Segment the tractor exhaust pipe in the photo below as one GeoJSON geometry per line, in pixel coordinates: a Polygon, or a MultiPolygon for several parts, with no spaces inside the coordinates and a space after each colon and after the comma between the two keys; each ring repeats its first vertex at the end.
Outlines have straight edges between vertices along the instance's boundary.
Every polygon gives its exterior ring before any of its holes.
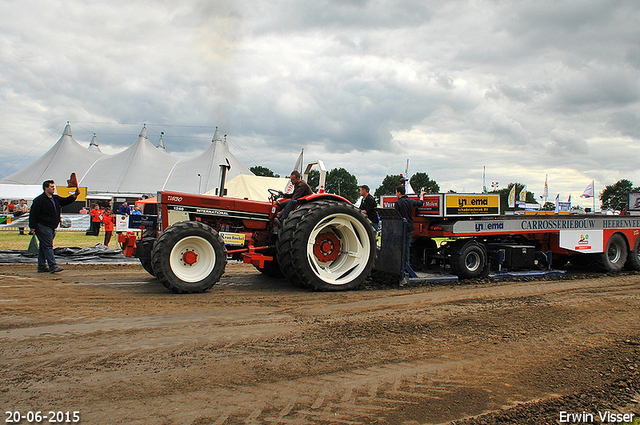
{"type": "Polygon", "coordinates": [[[219,186],[218,195],[219,197],[223,197],[225,194],[225,189],[226,175],[228,170],[230,170],[231,166],[229,162],[228,158],[225,158],[226,162],[226,164],[220,164],[220,182],[219,186]]]}

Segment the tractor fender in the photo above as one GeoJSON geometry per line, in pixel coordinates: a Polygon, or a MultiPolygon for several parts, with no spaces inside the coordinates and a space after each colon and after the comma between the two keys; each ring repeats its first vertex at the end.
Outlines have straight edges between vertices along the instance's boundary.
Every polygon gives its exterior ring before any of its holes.
{"type": "Polygon", "coordinates": [[[298,202],[313,202],[325,200],[339,201],[351,204],[351,202],[345,198],[338,195],[327,193],[321,193],[317,194],[313,194],[299,199],[298,202]]]}

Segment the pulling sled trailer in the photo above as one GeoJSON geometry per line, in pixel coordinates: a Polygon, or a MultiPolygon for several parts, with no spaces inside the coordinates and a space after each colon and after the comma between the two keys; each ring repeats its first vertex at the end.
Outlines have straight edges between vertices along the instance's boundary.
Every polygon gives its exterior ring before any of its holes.
{"type": "MultiPolygon", "coordinates": [[[[377,267],[409,279],[437,280],[438,274],[445,272],[461,279],[492,275],[496,277],[507,275],[539,275],[560,273],[551,266],[560,267],[569,261],[575,265],[594,266],[605,272],[618,272],[624,267],[633,270],[640,270],[640,217],[622,216],[557,214],[551,215],[500,215],[498,194],[431,194],[425,196],[425,205],[414,210],[414,229],[411,256],[412,269],[402,268],[397,259],[393,261],[393,267],[385,266],[383,261],[379,261],[377,267]],[[433,274],[419,276],[414,272],[413,267],[418,271],[433,274]]],[[[387,232],[393,232],[400,228],[390,211],[396,197],[383,197],[380,212],[383,222],[381,260],[385,259],[391,249],[383,245],[392,243],[393,237],[385,237],[385,226],[390,227],[387,232]]]]}

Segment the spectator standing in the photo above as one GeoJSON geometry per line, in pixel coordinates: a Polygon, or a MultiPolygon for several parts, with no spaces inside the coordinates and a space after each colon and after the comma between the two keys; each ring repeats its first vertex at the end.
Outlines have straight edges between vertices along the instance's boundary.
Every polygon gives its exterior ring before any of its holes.
{"type": "Polygon", "coordinates": [[[120,205],[118,212],[121,215],[129,215],[131,214],[131,210],[126,201],[120,205]]]}
{"type": "Polygon", "coordinates": [[[110,213],[112,212],[110,207],[106,207],[102,216],[102,220],[104,224],[105,237],[104,238],[104,245],[108,247],[111,239],[114,228],[115,217],[110,213]]]}
{"type": "MultiPolygon", "coordinates": [[[[19,217],[29,212],[29,208],[26,203],[27,202],[23,199],[19,200],[19,204],[15,206],[14,211],[14,217],[19,217]]],[[[24,227],[20,227],[19,229],[19,233],[20,235],[24,235],[24,227]]]]}
{"type": "Polygon", "coordinates": [[[366,185],[361,185],[360,188],[360,194],[362,197],[362,201],[359,208],[368,218],[371,222],[374,229],[377,231],[379,226],[379,219],[375,210],[376,208],[376,204],[375,200],[371,194],[370,196],[370,188],[366,185]]]}
{"type": "Polygon", "coordinates": [[[401,185],[396,188],[396,193],[397,199],[394,205],[394,207],[405,220],[405,226],[406,232],[404,246],[406,262],[404,268],[408,273],[415,275],[410,266],[410,249],[412,238],[414,232],[413,213],[413,209],[418,206],[423,206],[424,192],[421,193],[421,200],[410,199],[406,194],[404,185],[401,185]]]}
{"type": "Polygon", "coordinates": [[[54,194],[55,190],[55,184],[53,180],[46,180],[43,184],[43,188],[44,192],[33,200],[29,218],[29,226],[35,234],[39,242],[38,257],[38,272],[47,272],[56,273],[64,270],[57,265],[53,250],[53,243],[55,236],[55,230],[59,225],[61,217],[61,208],[74,202],[79,194],[78,188],[75,193],[69,196],[64,198],[54,194]]]}
{"type": "Polygon", "coordinates": [[[15,208],[15,203],[14,205],[13,201],[10,201],[8,205],[8,212],[13,213],[15,208]]]}
{"type": "Polygon", "coordinates": [[[142,215],[140,208],[141,207],[136,205],[131,213],[131,215],[142,215]]]}
{"type": "Polygon", "coordinates": [[[79,214],[86,214],[90,211],[88,210],[83,206],[81,210],[80,208],[79,214]]]}
{"type": "Polygon", "coordinates": [[[95,204],[94,207],[89,213],[91,216],[91,228],[93,236],[99,236],[99,234],[101,223],[101,218],[102,212],[99,208],[99,204],[95,204]]]}

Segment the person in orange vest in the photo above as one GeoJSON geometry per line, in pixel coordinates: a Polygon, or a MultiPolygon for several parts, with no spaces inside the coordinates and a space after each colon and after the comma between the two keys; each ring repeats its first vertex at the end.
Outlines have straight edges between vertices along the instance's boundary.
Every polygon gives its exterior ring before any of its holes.
{"type": "Polygon", "coordinates": [[[108,247],[111,239],[114,228],[115,216],[111,214],[111,208],[107,207],[102,215],[102,221],[104,225],[105,236],[104,239],[104,245],[108,247]]]}
{"type": "Polygon", "coordinates": [[[89,213],[91,216],[91,227],[94,236],[98,236],[101,224],[101,218],[102,212],[99,208],[99,204],[95,204],[94,207],[89,213]]]}

